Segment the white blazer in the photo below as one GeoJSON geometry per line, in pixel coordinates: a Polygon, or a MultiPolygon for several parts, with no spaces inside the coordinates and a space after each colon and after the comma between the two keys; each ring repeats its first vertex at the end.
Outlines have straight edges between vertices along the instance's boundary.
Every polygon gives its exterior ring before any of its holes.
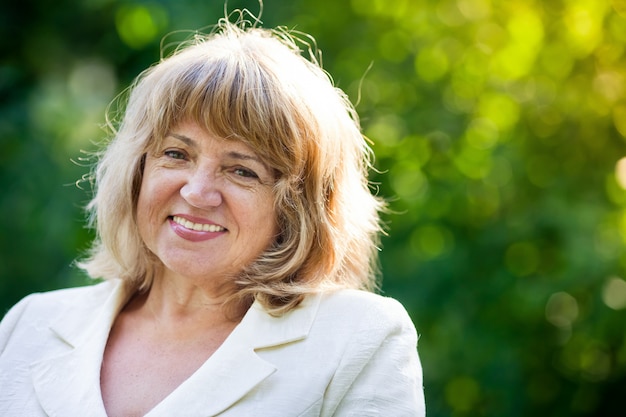
{"type": "MultiPolygon", "coordinates": [[[[145,416],[152,417],[251,416],[258,417],[323,416],[373,416],[396,417],[425,415],[421,368],[416,349],[417,339],[415,329],[404,308],[396,300],[356,290],[344,290],[307,297],[300,307],[279,318],[269,316],[258,303],[254,303],[242,320],[217,351],[191,376],[145,416]]],[[[9,311],[0,324],[0,417],[69,416],[106,417],[100,390],[100,369],[106,341],[116,316],[129,297],[120,281],[109,281],[92,286],[29,295],[9,311]]]]}

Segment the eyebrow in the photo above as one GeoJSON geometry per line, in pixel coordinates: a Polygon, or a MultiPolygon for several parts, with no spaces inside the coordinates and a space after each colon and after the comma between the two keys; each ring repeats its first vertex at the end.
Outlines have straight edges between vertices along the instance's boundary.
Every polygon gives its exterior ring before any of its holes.
{"type": "Polygon", "coordinates": [[[255,155],[251,155],[242,153],[235,151],[231,151],[227,153],[227,157],[228,156],[234,159],[247,160],[251,160],[262,164],[265,165],[263,161],[258,157],[255,155]]]}
{"type": "Polygon", "coordinates": [[[170,136],[181,141],[190,146],[197,147],[197,142],[194,140],[186,136],[171,132],[166,136],[170,136]]]}

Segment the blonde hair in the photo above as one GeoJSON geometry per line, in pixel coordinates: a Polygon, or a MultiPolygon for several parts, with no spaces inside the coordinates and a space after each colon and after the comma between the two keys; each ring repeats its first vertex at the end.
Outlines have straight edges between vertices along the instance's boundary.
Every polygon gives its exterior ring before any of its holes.
{"type": "Polygon", "coordinates": [[[275,206],[280,234],[267,250],[237,277],[234,299],[240,303],[258,299],[271,313],[280,314],[296,306],[306,294],[325,288],[358,288],[372,290],[376,288],[377,254],[381,229],[379,215],[384,203],[370,192],[367,176],[371,167],[372,153],[361,131],[357,114],[347,97],[321,68],[311,45],[285,29],[263,29],[222,19],[210,34],[195,37],[139,76],[131,87],[122,122],[95,167],[95,195],[88,208],[98,233],[89,258],[79,264],[90,276],[100,278],[122,278],[137,290],[148,290],[160,265],[158,259],[146,249],[139,235],[135,218],[145,154],[155,148],[172,127],[184,120],[192,120],[220,137],[241,141],[252,147],[276,173],[275,206]],[[310,55],[305,58],[298,45],[306,47],[310,55]]]}

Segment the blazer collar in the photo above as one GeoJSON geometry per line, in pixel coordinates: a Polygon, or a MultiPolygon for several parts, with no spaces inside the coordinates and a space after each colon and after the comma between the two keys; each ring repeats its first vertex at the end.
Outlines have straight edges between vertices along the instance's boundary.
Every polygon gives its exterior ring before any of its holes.
{"type": "MultiPolygon", "coordinates": [[[[196,372],[146,415],[150,417],[162,417],[174,415],[197,416],[213,416],[229,408],[278,369],[257,355],[255,350],[278,346],[304,339],[308,334],[316,316],[321,295],[308,296],[296,309],[280,317],[274,317],[268,314],[258,302],[254,303],[238,325],[220,347],[196,372]]],[[[119,280],[98,285],[84,300],[72,300],[70,305],[60,311],[50,328],[55,337],[66,344],[65,349],[39,361],[31,366],[35,390],[42,406],[49,415],[82,415],[88,410],[90,416],[106,417],[100,390],[100,368],[104,350],[110,329],[118,313],[131,295],[119,280]],[[93,308],[94,304],[102,307],[93,308]]]]}

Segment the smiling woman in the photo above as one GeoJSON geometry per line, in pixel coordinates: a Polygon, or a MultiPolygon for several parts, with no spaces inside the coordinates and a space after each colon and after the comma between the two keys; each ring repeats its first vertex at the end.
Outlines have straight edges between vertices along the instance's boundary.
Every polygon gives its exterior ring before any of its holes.
{"type": "Polygon", "coordinates": [[[130,91],[123,118],[95,168],[95,196],[88,207],[98,234],[90,256],[79,264],[90,276],[106,280],[94,286],[30,295],[12,309],[0,324],[0,415],[184,416],[349,416],[424,416],[422,373],[416,348],[417,332],[403,307],[397,301],[374,294],[382,201],[371,194],[367,178],[371,152],[360,130],[357,115],[343,92],[335,88],[312,54],[306,60],[299,47],[311,48],[285,29],[269,30],[249,26],[243,18],[236,23],[221,20],[212,34],[197,37],[140,75],[130,91]]]}

